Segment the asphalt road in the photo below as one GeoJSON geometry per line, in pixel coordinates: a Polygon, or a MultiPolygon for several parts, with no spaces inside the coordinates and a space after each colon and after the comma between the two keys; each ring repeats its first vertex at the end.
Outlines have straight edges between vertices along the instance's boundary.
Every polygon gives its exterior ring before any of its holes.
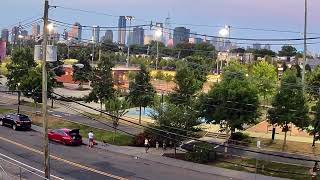
{"type": "MultiPolygon", "coordinates": [[[[140,159],[134,159],[133,157],[97,149],[90,149],[85,146],[75,147],[65,146],[55,143],[50,143],[51,163],[51,173],[56,176],[66,179],[79,179],[84,180],[88,179],[92,180],[121,179],[154,180],[180,180],[206,180],[210,179],[219,180],[224,180],[229,178],[208,174],[198,172],[161,164],[146,160],[140,159]]],[[[13,131],[12,129],[5,127],[0,127],[0,153],[4,154],[8,156],[38,169],[42,169],[42,156],[40,152],[42,148],[41,143],[41,135],[39,132],[31,131],[13,131]]],[[[28,179],[28,174],[24,174],[24,178],[28,179]]]]}

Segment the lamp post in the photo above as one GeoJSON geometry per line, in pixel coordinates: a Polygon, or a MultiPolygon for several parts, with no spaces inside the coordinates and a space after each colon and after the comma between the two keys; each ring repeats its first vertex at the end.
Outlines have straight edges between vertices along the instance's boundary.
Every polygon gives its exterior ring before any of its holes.
{"type": "Polygon", "coordinates": [[[50,40],[49,44],[53,44],[52,41],[53,43],[52,39],[52,35],[54,30],[54,25],[55,24],[51,23],[47,25],[48,35],[49,33],[50,37],[51,42],[50,40]]]}
{"type": "Polygon", "coordinates": [[[157,28],[157,30],[155,32],[156,41],[157,49],[156,61],[156,65],[155,69],[158,70],[159,55],[159,40],[162,35],[162,30],[159,28],[157,28]]]}
{"type": "MultiPolygon", "coordinates": [[[[230,37],[230,26],[226,26],[219,31],[219,36],[223,39],[221,40],[223,45],[224,48],[225,44],[224,41],[226,37],[230,37]]],[[[219,75],[220,73],[219,68],[219,64],[217,60],[216,64],[217,62],[217,71],[219,75]]],[[[222,60],[221,63],[220,69],[222,69],[222,60]]]]}
{"type": "Polygon", "coordinates": [[[24,36],[20,34],[19,36],[18,34],[19,42],[19,49],[21,49],[22,39],[23,41],[24,36]]]}

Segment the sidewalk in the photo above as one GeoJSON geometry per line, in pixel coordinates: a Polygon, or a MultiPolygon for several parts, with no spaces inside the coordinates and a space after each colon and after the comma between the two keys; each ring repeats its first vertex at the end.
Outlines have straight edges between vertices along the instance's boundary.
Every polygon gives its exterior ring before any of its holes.
{"type": "MultiPolygon", "coordinates": [[[[279,178],[266,176],[262,175],[238,171],[226,169],[205,165],[186,161],[170,158],[162,156],[164,152],[161,148],[158,150],[154,148],[149,149],[148,153],[145,153],[145,148],[143,147],[116,146],[115,145],[105,144],[101,142],[97,142],[98,144],[94,147],[104,150],[116,153],[124,154],[132,157],[138,159],[138,158],[155,162],[167,165],[176,167],[204,173],[221,176],[228,177],[231,179],[246,180],[283,180],[283,178],[279,178]]],[[[174,152],[173,148],[165,151],[165,153],[172,153],[174,152]]],[[[88,139],[83,138],[84,143],[88,143],[88,139]]]]}

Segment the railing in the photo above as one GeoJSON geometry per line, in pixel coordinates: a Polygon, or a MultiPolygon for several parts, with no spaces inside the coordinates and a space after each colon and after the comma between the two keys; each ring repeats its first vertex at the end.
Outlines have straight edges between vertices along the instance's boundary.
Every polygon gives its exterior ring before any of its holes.
{"type": "MultiPolygon", "coordinates": [[[[27,179],[38,180],[46,180],[48,179],[44,177],[44,172],[12,158],[0,153],[0,180],[23,180],[27,179]]],[[[54,180],[63,180],[63,179],[53,175],[51,175],[51,179],[54,180]]]]}

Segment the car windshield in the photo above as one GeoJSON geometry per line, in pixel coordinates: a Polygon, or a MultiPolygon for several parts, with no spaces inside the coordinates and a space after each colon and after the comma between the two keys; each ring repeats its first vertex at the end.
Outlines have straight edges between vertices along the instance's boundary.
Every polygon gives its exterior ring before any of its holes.
{"type": "Polygon", "coordinates": [[[25,116],[19,116],[20,121],[30,121],[29,117],[25,116]]]}

